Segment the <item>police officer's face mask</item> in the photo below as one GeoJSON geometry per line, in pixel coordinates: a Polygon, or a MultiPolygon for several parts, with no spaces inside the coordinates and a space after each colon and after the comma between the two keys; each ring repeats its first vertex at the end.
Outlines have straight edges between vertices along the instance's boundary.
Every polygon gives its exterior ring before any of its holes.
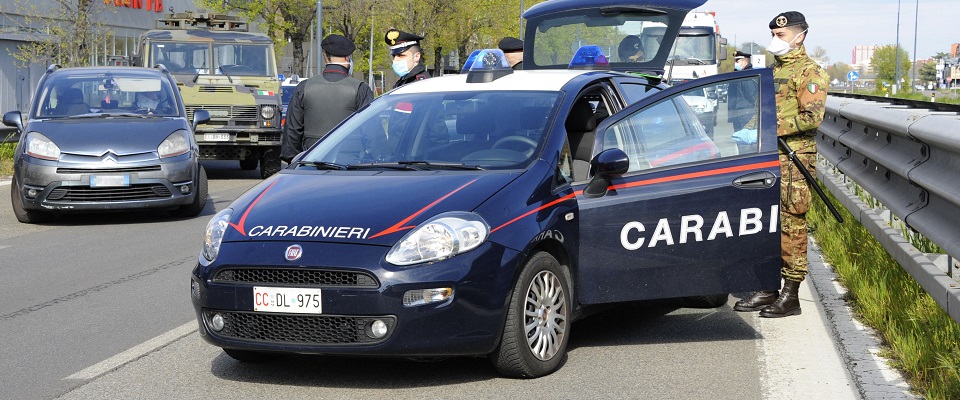
{"type": "Polygon", "coordinates": [[[768,47],[767,50],[776,56],[781,56],[787,54],[791,50],[791,46],[798,37],[806,32],[806,29],[796,35],[789,43],[775,36],[772,38],[771,43],[768,47]]]}

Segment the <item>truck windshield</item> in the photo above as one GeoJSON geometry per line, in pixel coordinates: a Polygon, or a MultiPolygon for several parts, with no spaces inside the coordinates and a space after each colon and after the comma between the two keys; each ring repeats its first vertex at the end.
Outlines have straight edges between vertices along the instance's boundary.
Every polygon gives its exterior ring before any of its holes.
{"type": "Polygon", "coordinates": [[[715,36],[711,34],[705,34],[687,35],[682,31],[676,42],[676,50],[673,54],[672,60],[685,60],[691,64],[717,64],[716,51],[715,36]]]}
{"type": "Polygon", "coordinates": [[[276,76],[275,68],[273,64],[273,49],[269,46],[263,45],[241,44],[226,44],[214,43],[214,74],[225,73],[231,76],[276,76]]]}
{"type": "Polygon", "coordinates": [[[206,43],[169,41],[171,42],[152,42],[151,47],[151,59],[153,63],[164,64],[172,74],[226,74],[230,76],[248,76],[271,77],[276,75],[272,47],[267,45],[226,43],[206,43]]]}

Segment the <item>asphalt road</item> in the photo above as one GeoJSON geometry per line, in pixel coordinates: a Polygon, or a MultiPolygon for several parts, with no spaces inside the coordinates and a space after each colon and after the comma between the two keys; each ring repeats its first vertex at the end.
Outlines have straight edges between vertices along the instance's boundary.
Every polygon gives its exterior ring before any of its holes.
{"type": "MultiPolygon", "coordinates": [[[[732,311],[733,296],[727,306],[715,309],[683,309],[669,303],[618,306],[573,324],[568,359],[557,373],[535,380],[515,380],[498,377],[485,358],[455,358],[430,362],[393,359],[291,356],[261,365],[240,364],[199,339],[189,298],[189,273],[195,264],[203,229],[210,216],[258,182],[255,172],[242,172],[230,163],[207,163],[211,200],[201,217],[177,220],[153,213],[66,216],[49,225],[27,225],[16,222],[7,195],[0,196],[0,319],[0,392],[6,398],[28,399],[71,398],[306,398],[602,398],[752,399],[765,398],[858,398],[845,362],[839,355],[816,299],[805,283],[801,290],[804,312],[802,316],[771,321],[732,311]]],[[[9,190],[9,181],[0,183],[0,192],[9,190]]]]}

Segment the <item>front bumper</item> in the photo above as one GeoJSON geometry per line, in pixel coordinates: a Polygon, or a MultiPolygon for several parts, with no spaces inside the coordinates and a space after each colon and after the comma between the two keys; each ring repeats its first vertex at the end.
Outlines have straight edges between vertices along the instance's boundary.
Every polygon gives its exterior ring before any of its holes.
{"type": "Polygon", "coordinates": [[[302,243],[304,257],[289,264],[282,258],[289,242],[223,243],[217,261],[206,268],[198,264],[192,275],[191,295],[199,325],[199,332],[205,340],[219,347],[248,350],[313,354],[360,354],[386,356],[437,356],[486,354],[494,350],[503,327],[506,306],[519,256],[517,252],[489,242],[472,251],[444,261],[419,266],[395,267],[382,261],[389,247],[320,243],[302,243]],[[253,312],[253,286],[321,288],[323,315],[253,312]],[[453,297],[443,302],[407,307],[403,305],[403,295],[408,291],[441,287],[453,287],[453,297]],[[333,281],[276,281],[277,271],[302,277],[324,275],[333,281]],[[367,328],[375,320],[385,321],[389,332],[381,340],[371,337],[367,328]],[[226,320],[225,327],[218,332],[211,328],[212,316],[219,313],[226,320]],[[224,272],[243,270],[246,278],[239,279],[231,272],[224,272]]]}
{"type": "Polygon", "coordinates": [[[162,162],[155,160],[132,164],[83,164],[71,165],[24,157],[15,167],[19,185],[18,189],[25,209],[62,212],[77,211],[101,211],[155,208],[167,209],[192,204],[196,194],[196,177],[199,166],[193,155],[188,154],[162,162]],[[93,187],[94,180],[102,177],[120,177],[114,186],[93,187]],[[181,186],[188,186],[189,192],[181,193],[181,186]]]}

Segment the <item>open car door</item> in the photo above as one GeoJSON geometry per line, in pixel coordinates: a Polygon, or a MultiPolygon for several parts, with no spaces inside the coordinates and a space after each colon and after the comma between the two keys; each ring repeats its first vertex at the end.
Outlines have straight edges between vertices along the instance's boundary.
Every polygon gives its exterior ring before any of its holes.
{"type": "Polygon", "coordinates": [[[580,212],[580,252],[577,272],[581,302],[586,304],[731,293],[775,289],[780,283],[779,173],[773,79],[770,69],[757,69],[714,76],[684,83],[647,97],[604,120],[596,130],[589,180],[574,183],[580,212]],[[747,101],[721,103],[704,95],[720,88],[743,88],[747,101]],[[709,104],[714,113],[713,136],[708,136],[701,115],[709,104]]]}

